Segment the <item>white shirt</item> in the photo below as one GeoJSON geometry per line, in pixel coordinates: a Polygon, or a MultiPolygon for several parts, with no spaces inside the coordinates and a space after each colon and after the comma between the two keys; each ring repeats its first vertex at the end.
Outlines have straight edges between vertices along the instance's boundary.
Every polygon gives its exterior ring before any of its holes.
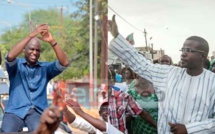
{"type": "Polygon", "coordinates": [[[196,76],[191,76],[186,73],[186,69],[173,66],[154,64],[138,53],[136,49],[132,46],[119,34],[116,39],[112,40],[109,46],[109,50],[115,54],[137,74],[153,83],[159,100],[158,104],[159,108],[158,117],[158,133],[162,134],[166,134],[170,133],[170,128],[167,122],[174,123],[179,123],[185,125],[188,133],[203,134],[215,133],[215,118],[214,120],[215,112],[215,74],[210,71],[204,69],[200,75],[196,76]]]}
{"type": "Polygon", "coordinates": [[[115,83],[114,86],[120,88],[120,91],[125,92],[126,92],[128,88],[127,88],[125,84],[121,83],[115,83]]]}
{"type": "MultiPolygon", "coordinates": [[[[107,134],[107,132],[102,132],[93,126],[88,122],[82,118],[78,117],[76,117],[74,121],[70,124],[71,127],[76,128],[83,131],[90,133],[101,134],[107,134]]],[[[108,125],[106,122],[106,127],[107,129],[108,125]]]]}
{"type": "Polygon", "coordinates": [[[124,134],[112,125],[109,123],[107,123],[106,127],[107,125],[107,128],[108,134],[124,134]]]}

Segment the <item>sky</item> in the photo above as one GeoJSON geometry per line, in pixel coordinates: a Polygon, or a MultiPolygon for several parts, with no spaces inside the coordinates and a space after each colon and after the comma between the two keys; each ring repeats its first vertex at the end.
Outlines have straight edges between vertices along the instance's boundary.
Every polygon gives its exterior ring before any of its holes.
{"type": "Polygon", "coordinates": [[[74,11],[75,9],[72,3],[77,0],[0,0],[0,35],[12,27],[20,26],[18,25],[24,20],[24,16],[25,14],[29,14],[29,10],[30,12],[37,9],[47,9],[54,8],[60,12],[60,7],[63,7],[64,10],[62,11],[65,13],[70,13],[74,11]]]}
{"type": "MultiPolygon", "coordinates": [[[[202,37],[208,41],[210,49],[209,56],[211,56],[213,51],[215,51],[215,18],[214,16],[215,12],[214,8],[215,2],[214,0],[155,0],[108,0],[108,6],[110,7],[108,10],[108,18],[111,19],[113,14],[116,14],[116,21],[118,25],[119,32],[126,38],[130,33],[134,33],[135,46],[138,47],[145,46],[145,41],[143,32],[145,27],[147,34],[147,39],[149,43],[153,43],[154,49],[158,50],[162,49],[165,50],[165,54],[169,55],[173,60],[174,63],[179,63],[181,54],[180,50],[186,38],[194,35],[202,37]],[[114,11],[110,10],[111,7],[114,11]],[[152,38],[150,41],[150,36],[152,38]],[[125,19],[126,21],[122,20],[125,19]]],[[[108,36],[110,41],[113,38],[109,32],[108,36]]]]}

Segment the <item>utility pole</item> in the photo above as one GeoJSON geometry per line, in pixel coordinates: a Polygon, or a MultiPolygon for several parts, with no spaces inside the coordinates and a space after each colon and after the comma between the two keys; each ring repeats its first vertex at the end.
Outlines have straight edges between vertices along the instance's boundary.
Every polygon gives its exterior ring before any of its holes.
{"type": "Polygon", "coordinates": [[[101,55],[101,80],[102,84],[107,84],[107,78],[108,68],[107,64],[108,54],[108,46],[107,42],[108,38],[107,25],[108,20],[106,15],[104,14],[103,13],[102,28],[102,40],[101,55]]]}
{"type": "MultiPolygon", "coordinates": [[[[95,89],[98,89],[97,88],[97,64],[98,62],[97,63],[98,59],[97,61],[98,51],[98,37],[97,39],[98,33],[98,24],[97,19],[94,24],[94,88],[95,89]]],[[[98,15],[98,4],[97,0],[94,0],[95,6],[94,15],[98,15]]],[[[96,94],[95,90],[94,91],[94,102],[96,99],[96,94]]]]}
{"type": "Polygon", "coordinates": [[[154,52],[153,47],[153,43],[151,43],[151,48],[152,60],[154,59],[154,52]]]}
{"type": "Polygon", "coordinates": [[[145,28],[143,33],[144,33],[145,40],[146,50],[147,51],[148,50],[147,47],[147,33],[145,28]]]}
{"type": "Polygon", "coordinates": [[[89,29],[90,33],[89,46],[89,54],[90,70],[90,78],[89,83],[90,81],[89,85],[90,89],[89,91],[90,95],[89,93],[90,101],[90,103],[91,107],[93,102],[94,102],[93,98],[94,99],[93,95],[94,96],[93,80],[93,31],[92,24],[93,26],[92,21],[92,13],[93,15],[92,8],[93,8],[92,4],[92,0],[89,1],[90,15],[90,21],[89,19],[90,23],[90,27],[89,29]]]}
{"type": "Polygon", "coordinates": [[[62,29],[63,25],[63,10],[67,10],[69,8],[65,7],[64,7],[60,6],[62,7],[57,7],[55,8],[60,9],[60,26],[62,29]]]}

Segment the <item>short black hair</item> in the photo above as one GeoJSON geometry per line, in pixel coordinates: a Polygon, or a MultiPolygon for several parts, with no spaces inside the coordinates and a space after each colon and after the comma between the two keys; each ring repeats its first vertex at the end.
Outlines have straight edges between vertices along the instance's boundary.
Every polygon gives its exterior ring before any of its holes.
{"type": "Polygon", "coordinates": [[[199,49],[205,52],[207,58],[209,51],[209,45],[207,41],[203,38],[198,36],[192,36],[190,37],[189,37],[185,40],[193,40],[199,42],[200,46],[199,49]]]}

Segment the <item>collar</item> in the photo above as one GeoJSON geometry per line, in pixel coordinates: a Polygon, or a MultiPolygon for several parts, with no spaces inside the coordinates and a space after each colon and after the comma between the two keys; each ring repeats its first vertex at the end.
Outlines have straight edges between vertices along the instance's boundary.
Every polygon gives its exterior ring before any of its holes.
{"type": "MultiPolygon", "coordinates": [[[[20,58],[22,59],[20,60],[22,64],[24,64],[28,65],[28,63],[26,59],[25,60],[25,56],[24,58],[20,58]]],[[[41,64],[38,60],[34,66],[41,66],[41,64]]]]}

